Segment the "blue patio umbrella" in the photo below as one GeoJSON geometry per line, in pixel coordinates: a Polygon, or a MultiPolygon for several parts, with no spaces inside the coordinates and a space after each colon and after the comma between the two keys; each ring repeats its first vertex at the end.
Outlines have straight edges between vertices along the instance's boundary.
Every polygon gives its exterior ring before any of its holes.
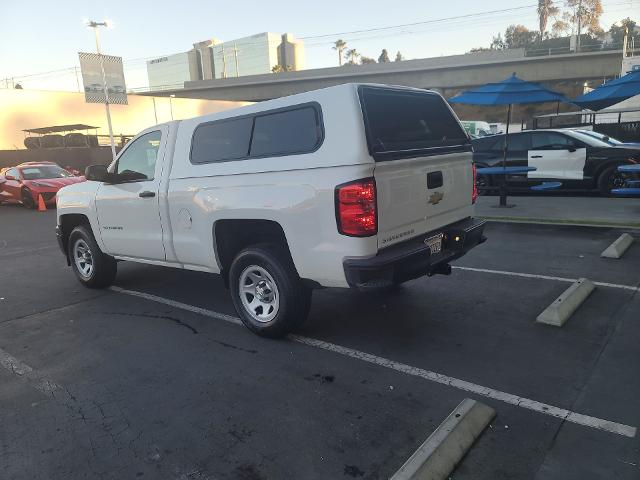
{"type": "MultiPolygon", "coordinates": [[[[564,102],[568,100],[561,94],[548,89],[536,83],[519,79],[514,72],[510,77],[500,82],[488,83],[482,86],[469,90],[449,99],[450,103],[457,103],[479,105],[508,105],[507,118],[502,166],[506,168],[506,159],[508,144],[509,127],[511,115],[511,108],[513,104],[520,104],[554,102],[564,102]]],[[[506,191],[505,184],[503,180],[501,188],[500,206],[506,206],[506,191]]]]}
{"type": "Polygon", "coordinates": [[[640,70],[634,70],[619,78],[605,83],[590,92],[571,100],[571,102],[581,107],[596,111],[610,106],[634,96],[640,94],[640,70]]]}

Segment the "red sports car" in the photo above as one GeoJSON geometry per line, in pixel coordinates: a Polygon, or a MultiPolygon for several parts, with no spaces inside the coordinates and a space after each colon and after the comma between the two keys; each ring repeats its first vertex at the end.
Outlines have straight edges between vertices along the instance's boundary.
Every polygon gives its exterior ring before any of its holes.
{"type": "Polygon", "coordinates": [[[52,162],[29,162],[3,170],[0,174],[0,203],[21,203],[28,208],[36,208],[41,194],[46,206],[54,206],[57,192],[64,186],[85,181],[85,176],[76,176],[52,162]]]}

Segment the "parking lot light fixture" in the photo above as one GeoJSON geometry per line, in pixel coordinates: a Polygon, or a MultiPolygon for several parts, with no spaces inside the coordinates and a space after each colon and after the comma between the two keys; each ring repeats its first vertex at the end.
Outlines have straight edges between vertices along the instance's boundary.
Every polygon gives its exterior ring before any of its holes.
{"type": "Polygon", "coordinates": [[[88,20],[85,25],[94,30],[96,47],[97,53],[100,59],[100,63],[104,95],[105,97],[105,105],[107,118],[112,156],[114,160],[116,158],[115,141],[114,141],[112,124],[110,112],[108,92],[104,67],[100,46],[99,28],[102,27],[109,28],[113,24],[106,20],[101,22],[97,22],[92,20],[88,20]]]}
{"type": "Polygon", "coordinates": [[[169,97],[170,108],[171,120],[174,120],[173,114],[172,103],[172,99],[176,97],[176,95],[174,94],[170,94],[169,97]]]}

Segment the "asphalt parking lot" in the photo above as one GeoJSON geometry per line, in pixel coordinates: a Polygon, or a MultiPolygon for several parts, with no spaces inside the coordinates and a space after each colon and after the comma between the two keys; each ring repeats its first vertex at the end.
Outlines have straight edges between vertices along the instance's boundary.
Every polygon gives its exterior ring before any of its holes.
{"type": "Polygon", "coordinates": [[[54,239],[55,211],[40,213],[8,206],[0,207],[0,479],[150,478],[182,479],[389,478],[465,396],[485,403],[496,410],[497,416],[451,475],[452,479],[640,479],[640,317],[640,246],[634,244],[621,260],[601,259],[599,255],[622,231],[610,228],[490,223],[487,230],[488,242],[456,262],[452,275],[418,279],[388,293],[370,294],[330,289],[315,291],[310,319],[296,336],[280,341],[258,338],[236,323],[232,302],[217,276],[121,262],[115,289],[100,291],[82,289],[67,266],[54,239]],[[599,282],[594,292],[562,329],[535,323],[535,317],[579,276],[599,282]]]}

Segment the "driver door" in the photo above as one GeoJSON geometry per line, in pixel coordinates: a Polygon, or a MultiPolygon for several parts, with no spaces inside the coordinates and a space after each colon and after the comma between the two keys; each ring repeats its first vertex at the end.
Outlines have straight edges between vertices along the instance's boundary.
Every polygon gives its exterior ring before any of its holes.
{"type": "Polygon", "coordinates": [[[582,180],[584,176],[584,167],[586,159],[586,147],[577,144],[572,138],[560,133],[552,132],[532,132],[532,143],[531,148],[528,152],[528,166],[537,167],[536,171],[528,172],[528,178],[570,180],[582,180]]]}
{"type": "Polygon", "coordinates": [[[140,135],[129,143],[109,170],[120,175],[116,184],[101,183],[96,195],[96,206],[101,238],[108,254],[150,260],[165,260],[165,252],[162,237],[162,228],[159,207],[159,187],[167,134],[167,126],[152,129],[140,135]]]}

